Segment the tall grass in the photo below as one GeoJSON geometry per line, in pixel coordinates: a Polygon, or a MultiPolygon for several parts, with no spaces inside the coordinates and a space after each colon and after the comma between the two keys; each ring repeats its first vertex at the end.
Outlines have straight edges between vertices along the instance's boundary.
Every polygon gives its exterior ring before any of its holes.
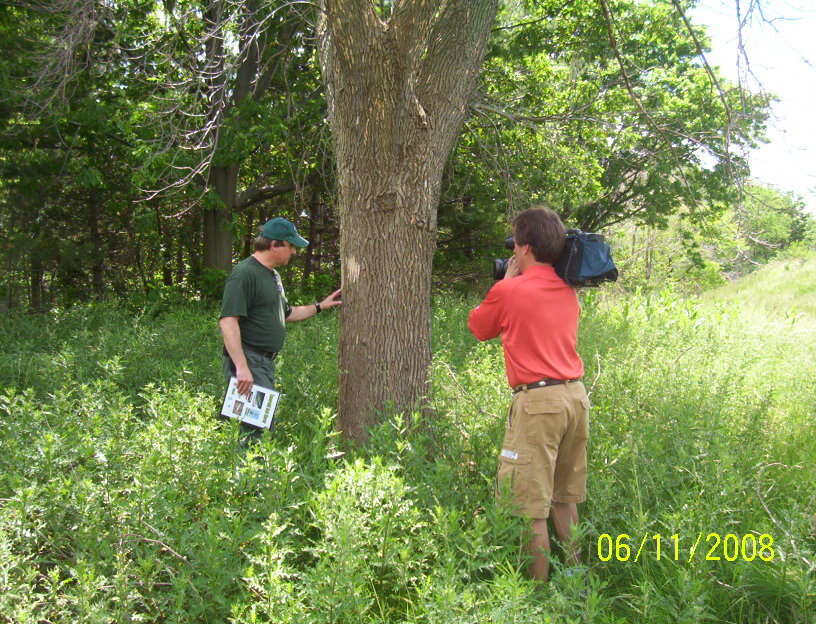
{"type": "Polygon", "coordinates": [[[292,327],[278,368],[283,397],[279,430],[246,451],[238,446],[236,426],[213,417],[222,388],[214,311],[179,307],[147,314],[109,305],[87,306],[47,316],[8,319],[0,332],[0,622],[425,622],[809,622],[816,607],[816,492],[814,333],[798,329],[814,322],[811,291],[791,293],[806,263],[790,267],[792,280],[776,280],[776,299],[790,295],[783,311],[757,304],[759,294],[710,293],[704,301],[684,300],[670,292],[624,298],[594,292],[584,295],[581,344],[592,401],[589,498],[580,510],[585,575],[567,576],[556,567],[551,584],[540,588],[524,577],[524,526],[492,500],[496,454],[509,401],[499,343],[475,343],[464,327],[471,299],[441,296],[435,303],[432,414],[390,419],[375,430],[364,450],[346,450],[333,429],[336,391],[336,320],[329,314],[292,327]],[[773,536],[773,560],[735,560],[705,560],[707,534],[773,536]],[[600,560],[597,546],[603,534],[632,549],[629,561],[600,560]],[[694,540],[702,534],[701,553],[689,558],[694,540]],[[655,533],[662,535],[662,558],[657,559],[655,533]],[[637,562],[633,559],[644,535],[648,537],[637,562]]]}

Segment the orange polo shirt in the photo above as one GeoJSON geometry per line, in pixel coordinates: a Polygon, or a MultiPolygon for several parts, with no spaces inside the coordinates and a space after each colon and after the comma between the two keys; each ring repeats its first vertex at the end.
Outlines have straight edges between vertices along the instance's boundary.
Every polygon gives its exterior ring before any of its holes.
{"type": "Polygon", "coordinates": [[[468,328],[478,340],[488,340],[501,334],[508,380],[511,387],[534,382],[543,378],[560,379],[577,379],[583,376],[583,363],[576,350],[578,322],[580,308],[576,292],[559,277],[551,265],[537,264],[527,268],[520,276],[496,282],[487,294],[483,302],[469,313],[468,328]]]}

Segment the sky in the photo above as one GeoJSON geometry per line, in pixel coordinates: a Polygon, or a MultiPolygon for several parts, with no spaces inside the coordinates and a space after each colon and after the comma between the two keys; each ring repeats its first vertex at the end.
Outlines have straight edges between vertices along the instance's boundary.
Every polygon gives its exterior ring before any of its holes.
{"type": "MultiPolygon", "coordinates": [[[[816,215],[816,0],[738,0],[744,12],[752,5],[761,6],[762,14],[755,8],[743,33],[743,41],[749,63],[742,62],[743,81],[751,91],[765,90],[780,99],[773,104],[767,132],[770,141],[750,154],[752,176],[763,184],[794,193],[804,199],[808,211],[816,215]],[[749,67],[751,74],[744,74],[749,67]]],[[[720,67],[724,75],[735,81],[740,74],[738,66],[738,24],[736,10],[737,0],[700,0],[698,7],[690,14],[694,22],[706,25],[712,40],[712,51],[707,56],[709,63],[720,67]]]]}

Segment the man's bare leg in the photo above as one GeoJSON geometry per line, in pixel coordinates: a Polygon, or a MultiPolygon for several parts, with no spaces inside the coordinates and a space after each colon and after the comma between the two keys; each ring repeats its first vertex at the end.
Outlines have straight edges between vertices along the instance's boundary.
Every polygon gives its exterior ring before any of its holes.
{"type": "Polygon", "coordinates": [[[547,523],[547,519],[532,519],[532,537],[526,548],[532,559],[529,570],[530,575],[534,580],[547,581],[549,573],[549,566],[550,544],[547,523]]]}
{"type": "Polygon", "coordinates": [[[580,546],[576,544],[572,534],[572,527],[577,526],[579,521],[576,503],[564,503],[552,502],[551,515],[556,534],[563,547],[565,552],[566,562],[569,565],[578,565],[580,562],[580,546]]]}

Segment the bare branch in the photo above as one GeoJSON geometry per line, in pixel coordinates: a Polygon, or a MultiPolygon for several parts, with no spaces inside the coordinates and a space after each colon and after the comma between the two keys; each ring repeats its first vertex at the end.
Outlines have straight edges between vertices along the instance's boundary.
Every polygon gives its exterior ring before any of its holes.
{"type": "Polygon", "coordinates": [[[171,547],[161,540],[149,538],[140,535],[132,534],[126,534],[121,538],[120,542],[129,541],[139,541],[152,544],[159,545],[161,549],[169,553],[175,557],[186,563],[190,561],[184,556],[180,554],[171,547]]]}
{"type": "Polygon", "coordinates": [[[297,186],[291,184],[283,184],[267,186],[252,187],[238,194],[235,210],[242,210],[256,204],[276,196],[295,191],[297,186]]]}
{"type": "Polygon", "coordinates": [[[698,55],[702,61],[709,78],[716,89],[725,112],[727,121],[724,136],[724,148],[723,153],[725,157],[726,166],[731,169],[730,147],[731,143],[731,136],[734,125],[734,119],[732,110],[726,98],[722,88],[707,59],[701,44],[686,14],[678,0],[672,0],[673,5],[681,17],[689,34],[694,42],[698,55]]]}
{"type": "Polygon", "coordinates": [[[567,0],[555,13],[536,19],[509,25],[508,26],[494,27],[491,32],[495,32],[507,30],[512,30],[539,23],[544,21],[557,19],[563,11],[575,2],[575,0],[567,0]]]}
{"type": "Polygon", "coordinates": [[[19,6],[53,18],[60,18],[60,24],[54,38],[54,44],[34,57],[32,65],[37,68],[33,83],[32,89],[38,96],[32,103],[39,113],[49,108],[54,102],[67,100],[69,88],[91,67],[92,42],[103,18],[107,11],[106,5],[96,0],[27,0],[20,2],[19,6]]]}
{"type": "Polygon", "coordinates": [[[635,104],[642,115],[647,122],[658,135],[662,134],[662,130],[645,108],[635,91],[629,76],[626,70],[626,64],[620,52],[614,30],[614,22],[608,5],[607,0],[599,0],[600,5],[603,13],[605,26],[607,31],[609,42],[619,66],[620,71],[626,87],[631,99],[635,104]]]}
{"type": "Polygon", "coordinates": [[[258,100],[270,90],[274,79],[289,61],[298,30],[306,24],[302,14],[292,11],[284,16],[283,11],[297,7],[316,8],[314,3],[302,0],[291,0],[270,8],[258,0],[210,0],[203,15],[192,11],[168,16],[168,23],[178,30],[178,39],[188,41],[185,24],[204,19],[205,27],[201,36],[189,42],[181,56],[171,46],[162,52],[162,63],[175,70],[177,80],[163,84],[157,90],[153,100],[161,107],[154,120],[160,127],[163,146],[157,146],[156,154],[181,152],[189,162],[183,165],[171,163],[163,176],[169,182],[160,188],[145,191],[147,199],[186,186],[198,180],[207,180],[217,151],[221,145],[223,125],[233,109],[249,98],[258,100]],[[277,37],[270,37],[269,32],[275,26],[281,29],[277,37]],[[270,43],[279,41],[274,49],[270,49],[270,43]]]}

